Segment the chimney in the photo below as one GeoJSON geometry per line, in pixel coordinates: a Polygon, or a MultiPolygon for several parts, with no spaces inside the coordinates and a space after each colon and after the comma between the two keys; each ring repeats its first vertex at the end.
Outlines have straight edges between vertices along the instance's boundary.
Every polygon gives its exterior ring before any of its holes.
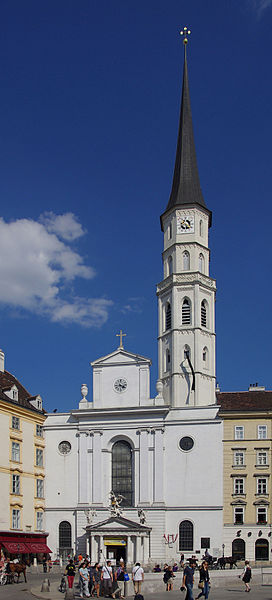
{"type": "Polygon", "coordinates": [[[250,384],[248,390],[249,391],[265,391],[265,387],[264,386],[260,386],[256,381],[256,383],[250,384]]]}
{"type": "Polygon", "coordinates": [[[3,350],[0,349],[0,372],[4,372],[5,370],[5,355],[3,351],[3,350]]]}

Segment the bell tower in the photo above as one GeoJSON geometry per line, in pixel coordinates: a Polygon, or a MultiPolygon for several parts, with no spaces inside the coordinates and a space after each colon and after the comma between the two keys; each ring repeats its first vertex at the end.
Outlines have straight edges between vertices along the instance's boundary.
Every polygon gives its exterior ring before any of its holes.
{"type": "Polygon", "coordinates": [[[163,385],[162,395],[165,403],[174,407],[205,406],[215,404],[215,303],[216,282],[209,275],[209,262],[210,256],[208,236],[212,216],[204,201],[200,185],[195,149],[189,91],[187,59],[187,46],[189,30],[186,28],[182,31],[184,47],[184,67],[179,127],[172,189],[167,207],[161,218],[161,226],[164,236],[163,265],[163,280],[157,287],[159,324],[158,341],[159,363],[159,380],[163,385]]]}

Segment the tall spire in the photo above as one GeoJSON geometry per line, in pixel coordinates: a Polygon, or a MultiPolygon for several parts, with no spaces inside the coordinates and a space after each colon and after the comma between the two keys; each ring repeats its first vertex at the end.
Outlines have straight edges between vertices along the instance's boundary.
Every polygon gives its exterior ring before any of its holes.
{"type": "Polygon", "coordinates": [[[190,31],[186,28],[181,33],[184,37],[184,65],[183,80],[182,95],[178,136],[175,165],[172,188],[166,212],[176,206],[191,204],[198,204],[207,209],[202,193],[200,185],[194,140],[192,118],[190,102],[186,47],[190,31]]]}

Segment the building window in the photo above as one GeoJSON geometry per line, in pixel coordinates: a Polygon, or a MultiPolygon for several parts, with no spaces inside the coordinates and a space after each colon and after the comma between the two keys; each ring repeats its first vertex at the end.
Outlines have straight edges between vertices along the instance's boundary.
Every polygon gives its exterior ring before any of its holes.
{"type": "Polygon", "coordinates": [[[259,451],[257,451],[257,465],[260,466],[267,466],[268,464],[268,458],[267,451],[261,450],[259,451]]]}
{"type": "Polygon", "coordinates": [[[190,521],[186,520],[185,520],[180,523],[179,528],[179,551],[192,551],[193,549],[193,525],[190,521]]]}
{"type": "Polygon", "coordinates": [[[63,551],[65,550],[69,551],[71,548],[72,534],[71,529],[71,525],[70,523],[66,521],[62,521],[59,525],[59,544],[60,554],[63,555],[63,551]]]}
{"type": "Polygon", "coordinates": [[[257,494],[267,494],[267,478],[258,478],[257,481],[257,494]]]}
{"type": "Polygon", "coordinates": [[[171,329],[171,304],[169,303],[167,303],[166,308],[166,319],[165,317],[166,330],[171,329]]]}
{"type": "Polygon", "coordinates": [[[205,300],[204,299],[201,303],[201,326],[206,328],[207,326],[207,304],[205,300]]]}
{"type": "Polygon", "coordinates": [[[172,237],[172,223],[170,223],[168,227],[168,239],[171,239],[172,237]]]}
{"type": "Polygon", "coordinates": [[[188,360],[188,357],[190,360],[191,354],[190,347],[187,345],[185,345],[184,350],[184,359],[187,360],[188,360]]]}
{"type": "Polygon", "coordinates": [[[182,325],[190,325],[191,323],[191,310],[190,301],[186,298],[185,298],[182,305],[182,325]]]}
{"type": "Polygon", "coordinates": [[[235,426],[235,439],[238,440],[243,440],[244,438],[244,426],[235,426]]]}
{"type": "Polygon", "coordinates": [[[237,538],[233,540],[232,545],[232,557],[236,559],[234,560],[245,560],[245,543],[243,539],[241,538],[237,538]]]}
{"type": "Polygon", "coordinates": [[[20,510],[18,509],[12,509],[12,529],[20,529],[20,510]]]}
{"type": "Polygon", "coordinates": [[[257,506],[257,524],[263,524],[267,523],[267,507],[263,506],[259,506],[258,508],[257,506]]]}
{"type": "Polygon", "coordinates": [[[43,512],[38,511],[36,514],[36,524],[37,530],[43,530],[43,512]]]}
{"type": "Polygon", "coordinates": [[[235,478],[234,481],[234,494],[243,494],[245,493],[244,482],[244,478],[235,478]]]}
{"type": "Polygon", "coordinates": [[[245,462],[244,460],[245,456],[243,451],[237,451],[235,452],[234,453],[234,465],[237,466],[244,466],[245,462]]]}
{"type": "Polygon", "coordinates": [[[200,273],[203,273],[204,271],[204,258],[203,254],[200,254],[199,257],[199,269],[200,273]]]}
{"type": "Polygon", "coordinates": [[[44,480],[42,479],[37,479],[36,482],[36,497],[39,498],[44,498],[44,480]]]}
{"type": "Polygon", "coordinates": [[[122,506],[132,506],[133,500],[133,488],[132,465],[132,449],[129,443],[125,441],[117,441],[112,448],[112,490],[117,495],[121,494],[124,498],[122,502],[122,506]]]}
{"type": "Polygon", "coordinates": [[[12,429],[19,430],[20,430],[20,419],[18,417],[14,416],[12,416],[12,429]]]}
{"type": "Polygon", "coordinates": [[[258,439],[267,439],[267,426],[265,425],[258,425],[258,439]]]}
{"type": "Polygon", "coordinates": [[[188,251],[184,251],[183,254],[183,270],[186,271],[190,270],[190,255],[188,251]]]}
{"type": "Polygon", "coordinates": [[[43,427],[40,425],[36,424],[36,436],[41,437],[43,437],[43,427]]]}
{"type": "Polygon", "coordinates": [[[256,561],[261,560],[269,560],[269,541],[263,538],[258,538],[255,543],[255,559],[256,561]]]}
{"type": "Polygon", "coordinates": [[[16,474],[13,474],[12,477],[12,493],[17,495],[20,494],[20,476],[16,474]]]}
{"type": "Polygon", "coordinates": [[[203,348],[202,357],[204,364],[205,362],[205,366],[207,369],[208,365],[208,348],[206,347],[203,348]]]}
{"type": "Polygon", "coordinates": [[[235,507],[234,508],[234,524],[243,524],[244,522],[244,507],[242,506],[237,506],[235,507]]]}
{"type": "Polygon", "coordinates": [[[168,261],[168,275],[171,275],[173,271],[173,263],[172,256],[169,256],[168,261]]]}
{"type": "Polygon", "coordinates": [[[19,443],[15,442],[12,442],[12,460],[18,462],[20,462],[20,447],[19,443]]]}
{"type": "Polygon", "coordinates": [[[38,448],[36,448],[36,466],[43,467],[43,450],[38,448]]]}
{"type": "Polygon", "coordinates": [[[18,392],[17,388],[16,388],[12,390],[12,399],[16,401],[18,400],[18,392]]]}

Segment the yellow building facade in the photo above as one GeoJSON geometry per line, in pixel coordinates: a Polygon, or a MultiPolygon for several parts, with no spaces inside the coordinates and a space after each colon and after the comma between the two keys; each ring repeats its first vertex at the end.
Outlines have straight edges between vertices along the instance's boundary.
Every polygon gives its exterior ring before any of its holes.
{"type": "Polygon", "coordinates": [[[223,419],[224,425],[223,443],[224,519],[224,555],[258,562],[271,560],[272,541],[271,536],[271,481],[272,397],[272,392],[256,386],[252,386],[245,392],[218,393],[217,398],[220,405],[220,415],[223,419]]]}
{"type": "Polygon", "coordinates": [[[44,529],[45,489],[45,468],[44,457],[45,444],[43,434],[43,424],[46,417],[42,407],[42,401],[40,396],[31,396],[14,376],[5,370],[5,360],[4,353],[0,350],[0,514],[0,542],[2,550],[7,555],[21,554],[35,555],[46,551],[46,537],[44,529]]]}

